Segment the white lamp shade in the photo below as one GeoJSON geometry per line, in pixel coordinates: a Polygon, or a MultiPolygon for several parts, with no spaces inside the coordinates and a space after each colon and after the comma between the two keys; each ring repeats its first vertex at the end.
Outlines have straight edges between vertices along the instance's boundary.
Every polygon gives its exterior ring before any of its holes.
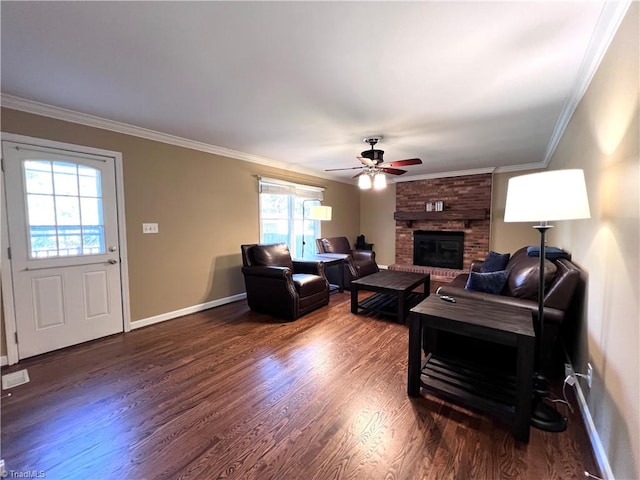
{"type": "Polygon", "coordinates": [[[531,222],[590,218],[590,213],[583,169],[571,169],[569,170],[558,170],[526,175],[511,178],[508,183],[504,220],[506,222],[531,222]]]}
{"type": "Polygon", "coordinates": [[[313,220],[327,221],[331,220],[332,216],[332,207],[328,206],[324,206],[314,206],[310,208],[310,214],[309,218],[313,220]]]}
{"type": "Polygon", "coordinates": [[[364,190],[369,189],[372,187],[371,177],[366,173],[362,173],[358,178],[358,184],[359,188],[364,190]]]}
{"type": "Polygon", "coordinates": [[[386,181],[386,177],[384,173],[377,173],[374,177],[373,184],[373,188],[377,190],[383,189],[386,188],[387,183],[386,181]]]}

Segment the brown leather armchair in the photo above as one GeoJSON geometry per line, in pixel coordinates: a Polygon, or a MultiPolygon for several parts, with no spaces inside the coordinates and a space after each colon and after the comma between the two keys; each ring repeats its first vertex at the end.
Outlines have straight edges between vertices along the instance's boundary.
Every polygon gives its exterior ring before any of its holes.
{"type": "Polygon", "coordinates": [[[292,261],[288,246],[284,244],[263,245],[259,244],[246,244],[241,246],[243,266],[242,270],[244,277],[249,307],[254,311],[270,314],[286,320],[294,320],[310,311],[328,304],[329,300],[329,284],[324,271],[324,263],[314,261],[292,261]]]}
{"type": "MultiPolygon", "coordinates": [[[[352,249],[346,237],[333,237],[329,238],[322,238],[316,239],[317,250],[319,254],[326,253],[337,253],[350,255],[346,260],[348,268],[344,268],[344,277],[343,284],[345,289],[350,289],[351,281],[379,271],[378,265],[375,260],[375,252],[371,250],[360,250],[352,249]]],[[[339,272],[328,271],[327,274],[331,283],[340,283],[334,277],[339,272]]]]}

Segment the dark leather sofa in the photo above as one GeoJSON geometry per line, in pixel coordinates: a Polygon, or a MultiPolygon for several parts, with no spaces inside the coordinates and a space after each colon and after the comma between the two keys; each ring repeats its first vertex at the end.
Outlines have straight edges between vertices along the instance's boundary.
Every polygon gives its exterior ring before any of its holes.
{"type": "MultiPolygon", "coordinates": [[[[375,252],[371,250],[362,250],[352,249],[346,237],[317,238],[316,241],[318,253],[331,253],[348,254],[346,261],[347,268],[344,268],[344,276],[343,285],[345,289],[350,289],[351,281],[379,271],[379,268],[375,260],[375,252]]],[[[338,284],[338,279],[333,277],[339,272],[329,271],[328,276],[331,283],[338,284]]]]}
{"type": "Polygon", "coordinates": [[[242,270],[244,277],[249,307],[254,311],[270,314],[286,320],[294,320],[311,311],[329,303],[329,284],[325,274],[323,263],[314,261],[293,261],[288,246],[282,243],[265,245],[261,244],[249,244],[241,245],[241,249],[243,265],[242,270]]]}
{"type": "MultiPolygon", "coordinates": [[[[551,376],[557,372],[557,367],[554,363],[554,351],[561,327],[566,318],[570,314],[569,310],[574,303],[572,301],[579,284],[583,279],[580,269],[567,258],[559,258],[554,260],[545,259],[545,269],[544,324],[542,344],[542,370],[551,376]]],[[[539,257],[527,256],[527,247],[523,247],[512,255],[506,267],[508,274],[507,281],[500,294],[494,294],[465,289],[469,273],[459,275],[451,282],[440,287],[436,293],[455,297],[463,297],[526,308],[532,312],[535,326],[537,322],[538,302],[537,297],[539,277],[539,257]]],[[[483,263],[481,260],[473,260],[470,271],[479,272],[483,263]]]]}

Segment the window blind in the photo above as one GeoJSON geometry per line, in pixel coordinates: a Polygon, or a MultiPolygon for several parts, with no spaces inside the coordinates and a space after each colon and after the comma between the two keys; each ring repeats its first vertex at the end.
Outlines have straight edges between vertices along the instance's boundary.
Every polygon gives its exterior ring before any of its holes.
{"type": "Polygon", "coordinates": [[[300,197],[322,201],[323,197],[324,188],[298,184],[274,179],[259,178],[259,193],[287,195],[294,195],[300,197]]]}

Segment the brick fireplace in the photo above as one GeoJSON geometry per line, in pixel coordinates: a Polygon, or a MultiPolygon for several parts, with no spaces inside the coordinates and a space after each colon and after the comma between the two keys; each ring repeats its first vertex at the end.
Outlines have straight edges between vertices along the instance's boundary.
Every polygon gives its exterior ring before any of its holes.
{"type": "Polygon", "coordinates": [[[447,280],[468,269],[472,260],[485,257],[489,250],[490,219],[492,174],[485,174],[440,178],[399,183],[396,186],[396,263],[388,268],[399,270],[422,272],[429,272],[434,279],[447,280]],[[451,232],[464,232],[463,261],[462,270],[427,267],[414,265],[413,259],[414,251],[414,231],[420,230],[451,232]],[[437,201],[444,201],[444,211],[426,211],[425,203],[437,201]]]}

